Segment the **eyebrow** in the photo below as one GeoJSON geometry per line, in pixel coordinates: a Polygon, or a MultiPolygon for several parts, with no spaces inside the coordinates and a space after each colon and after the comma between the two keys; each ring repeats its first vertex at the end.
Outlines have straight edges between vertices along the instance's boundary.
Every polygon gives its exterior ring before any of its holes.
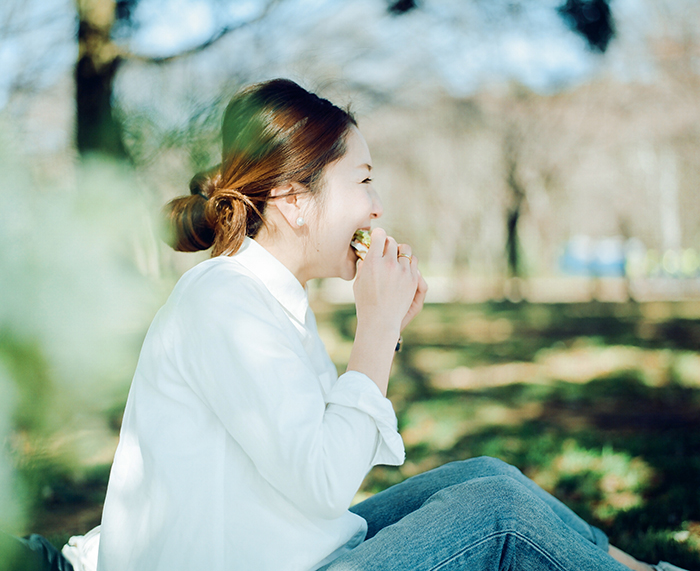
{"type": "Polygon", "coordinates": [[[357,166],[358,169],[365,168],[370,171],[372,171],[372,165],[365,163],[357,166]]]}

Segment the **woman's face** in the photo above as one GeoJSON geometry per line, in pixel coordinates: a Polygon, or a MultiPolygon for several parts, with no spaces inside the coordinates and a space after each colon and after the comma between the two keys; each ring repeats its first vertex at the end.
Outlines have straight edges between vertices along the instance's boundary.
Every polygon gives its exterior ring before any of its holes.
{"type": "Polygon", "coordinates": [[[382,206],[378,196],[372,185],[371,173],[372,163],[368,146],[360,131],[353,125],[345,138],[347,150],[344,156],[327,166],[325,170],[319,196],[314,209],[314,215],[309,217],[309,257],[314,260],[313,277],[340,277],[347,280],[353,279],[356,272],[356,263],[358,259],[350,244],[354,233],[359,228],[369,229],[372,220],[382,215],[382,206]]]}

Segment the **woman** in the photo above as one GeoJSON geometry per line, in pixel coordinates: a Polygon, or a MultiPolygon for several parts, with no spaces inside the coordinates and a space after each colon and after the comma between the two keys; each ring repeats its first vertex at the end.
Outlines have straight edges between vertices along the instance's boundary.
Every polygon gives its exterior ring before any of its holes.
{"type": "Polygon", "coordinates": [[[372,182],[370,152],[351,115],[289,81],[275,80],[250,87],[234,97],[224,116],[222,164],[191,181],[191,195],[174,200],[168,207],[175,249],[189,251],[212,248],[212,258],[185,273],[156,317],[145,340],[128,400],[103,512],[98,567],[99,571],[150,571],[183,569],[280,571],[406,569],[653,569],[610,547],[603,533],[587,524],[513,468],[495,459],[481,458],[450,464],[410,479],[348,509],[366,473],[376,464],[400,465],[405,451],[386,392],[393,356],[401,331],[422,308],[427,288],[410,248],[375,228],[367,257],[360,262],[350,244],[357,228],[367,229],[383,212],[372,182]],[[346,372],[339,377],[320,340],[304,287],[310,279],[326,277],[354,278],[358,328],[346,372]]]}

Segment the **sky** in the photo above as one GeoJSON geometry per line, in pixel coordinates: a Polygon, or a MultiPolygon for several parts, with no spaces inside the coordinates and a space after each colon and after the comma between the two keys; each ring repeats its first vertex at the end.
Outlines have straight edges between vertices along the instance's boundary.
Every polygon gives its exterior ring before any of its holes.
{"type": "MultiPolygon", "coordinates": [[[[266,32],[266,49],[269,60],[290,62],[302,53],[322,44],[327,55],[347,64],[364,55],[361,65],[342,65],[343,71],[354,81],[393,82],[397,70],[409,67],[427,70],[455,95],[466,95],[484,83],[496,79],[513,78],[535,89],[545,90],[574,81],[592,72],[597,58],[587,50],[584,39],[569,30],[556,12],[559,0],[525,1],[517,14],[511,14],[505,1],[426,0],[414,11],[402,16],[389,16],[382,0],[285,0],[269,15],[261,26],[266,32]]],[[[219,8],[206,0],[170,0],[165,6],[161,0],[142,0],[134,16],[142,25],[130,44],[141,53],[158,56],[168,55],[188,46],[196,45],[211,35],[222,20],[235,23],[260,13],[261,2],[253,0],[232,3],[236,8],[222,17],[219,8]]]]}
{"type": "Polygon", "coordinates": [[[29,87],[42,89],[49,86],[70,70],[77,57],[77,46],[74,39],[76,26],[75,17],[71,0],[3,0],[0,4],[0,109],[5,106],[11,91],[29,87]]]}
{"type": "MultiPolygon", "coordinates": [[[[452,95],[464,97],[485,84],[513,79],[541,92],[553,91],[586,79],[599,68],[601,57],[589,51],[583,38],[568,29],[556,11],[562,0],[521,1],[505,0],[422,0],[418,9],[401,16],[389,16],[385,0],[283,0],[248,34],[238,34],[253,41],[242,49],[256,52],[231,57],[233,69],[223,71],[230,74],[242,66],[258,70],[267,66],[279,73],[294,67],[301,60],[312,58],[349,82],[399,89],[407,81],[436,81],[452,95]]],[[[72,0],[5,0],[0,8],[0,107],[5,105],[10,91],[27,82],[44,87],[70,71],[77,55],[75,36],[76,22],[72,0]]],[[[127,49],[145,56],[167,56],[202,43],[224,25],[234,25],[259,15],[263,7],[262,0],[141,0],[134,13],[135,30],[122,42],[127,49]]],[[[629,17],[638,3],[631,0],[612,0],[615,17],[629,17]]]]}

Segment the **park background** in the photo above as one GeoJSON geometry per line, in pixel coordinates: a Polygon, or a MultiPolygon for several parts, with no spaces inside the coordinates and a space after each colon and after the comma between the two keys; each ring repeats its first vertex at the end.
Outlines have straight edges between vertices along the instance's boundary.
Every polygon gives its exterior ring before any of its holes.
{"type": "MultiPolygon", "coordinates": [[[[405,349],[397,356],[389,390],[407,448],[407,462],[400,468],[377,467],[369,475],[357,499],[446,461],[488,454],[512,463],[611,535],[612,542],[645,560],[665,559],[700,570],[700,5],[693,0],[6,0],[0,8],[0,443],[0,530],[18,534],[40,532],[59,546],[72,534],[84,533],[97,524],[128,387],[148,324],[179,276],[207,254],[174,254],[159,240],[159,210],[168,199],[186,192],[191,175],[218,162],[217,130],[226,101],[241,85],[283,75],[353,110],[373,153],[375,185],[384,203],[383,227],[418,253],[430,290],[427,307],[405,333],[405,349]]],[[[309,286],[322,337],[341,372],[347,360],[354,327],[351,286],[333,279],[309,286]]]]}

